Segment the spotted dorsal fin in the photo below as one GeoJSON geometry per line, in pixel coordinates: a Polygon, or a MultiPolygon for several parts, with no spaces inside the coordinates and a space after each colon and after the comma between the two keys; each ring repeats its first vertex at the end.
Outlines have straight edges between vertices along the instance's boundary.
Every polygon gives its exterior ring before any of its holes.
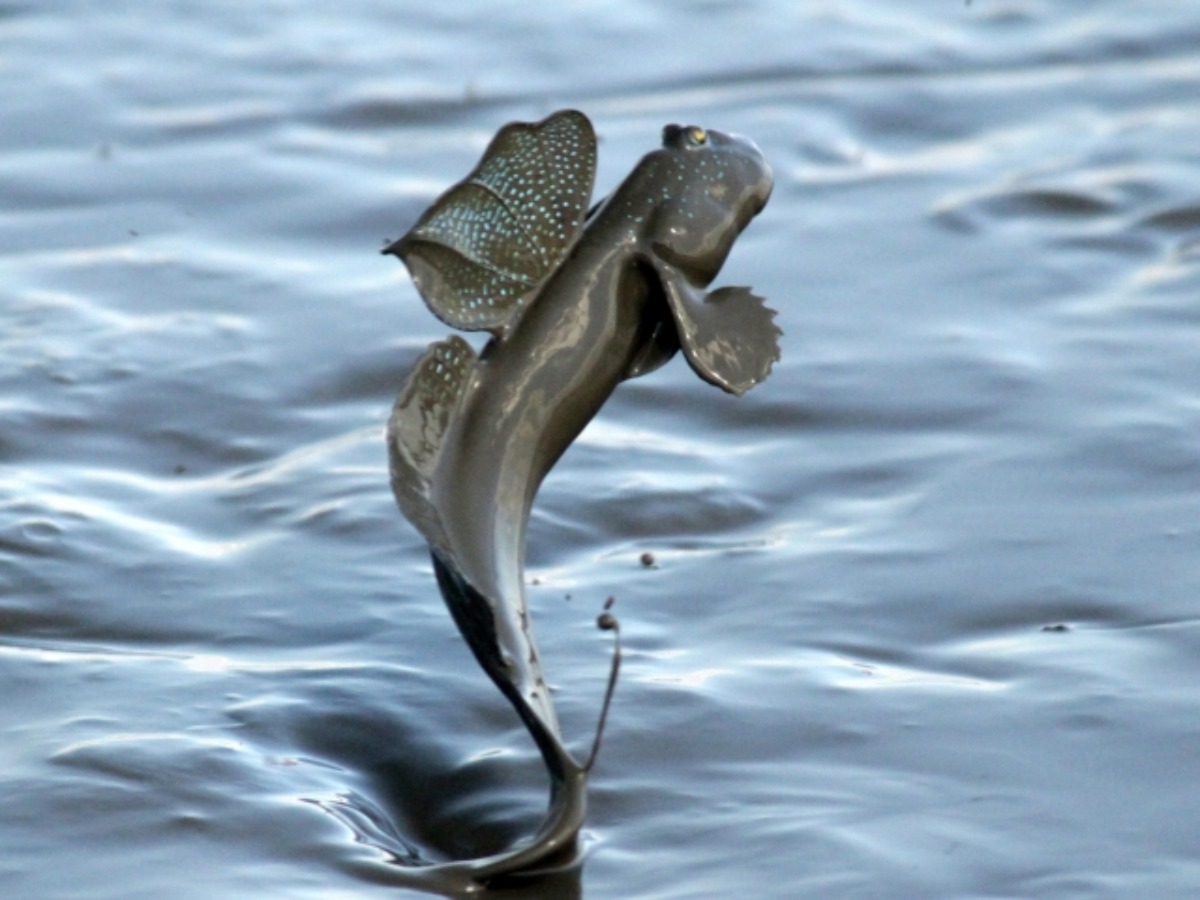
{"type": "Polygon", "coordinates": [[[444,446],[446,434],[457,415],[470,384],[477,357],[470,345],[459,336],[453,335],[432,345],[418,361],[396,400],[388,425],[387,437],[391,483],[400,509],[431,546],[444,552],[447,544],[441,521],[430,498],[430,485],[444,446]]]}
{"type": "Polygon", "coordinates": [[[432,312],[448,325],[465,330],[488,330],[499,334],[560,263],[580,231],[593,186],[596,163],[596,142],[591,122],[580,112],[565,109],[538,123],[509,123],[497,133],[475,170],[439,198],[408,233],[383,251],[401,257],[432,312]]]}

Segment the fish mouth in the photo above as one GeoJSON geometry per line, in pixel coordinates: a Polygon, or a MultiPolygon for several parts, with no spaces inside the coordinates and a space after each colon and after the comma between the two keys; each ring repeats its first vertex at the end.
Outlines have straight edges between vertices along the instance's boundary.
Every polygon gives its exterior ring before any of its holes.
{"type": "Polygon", "coordinates": [[[760,182],[752,196],[752,207],[751,218],[756,217],[764,209],[768,202],[773,191],[774,185],[773,174],[769,166],[764,159],[764,177],[760,182]]]}
{"type": "Polygon", "coordinates": [[[741,135],[721,135],[727,142],[728,152],[736,157],[740,165],[745,190],[739,212],[739,230],[744,229],[749,222],[763,211],[774,189],[773,170],[760,149],[754,141],[741,135]]]}
{"type": "Polygon", "coordinates": [[[754,181],[751,191],[750,203],[752,207],[751,218],[758,215],[765,207],[773,191],[774,185],[773,170],[760,149],[755,142],[748,138],[738,135],[730,135],[730,141],[738,146],[741,154],[757,172],[758,176],[754,181]]]}

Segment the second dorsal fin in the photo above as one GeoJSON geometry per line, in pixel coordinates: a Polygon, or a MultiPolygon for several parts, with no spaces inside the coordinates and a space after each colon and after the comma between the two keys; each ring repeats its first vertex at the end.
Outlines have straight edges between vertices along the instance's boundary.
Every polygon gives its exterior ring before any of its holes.
{"type": "Polygon", "coordinates": [[[466,330],[501,331],[561,261],[579,233],[591,194],[596,168],[596,142],[592,125],[583,113],[565,109],[538,123],[509,123],[497,133],[478,165],[465,179],[449,189],[427,210],[407,234],[384,250],[404,260],[420,293],[436,316],[450,326],[466,330]]]}
{"type": "Polygon", "coordinates": [[[446,434],[454,420],[469,388],[477,356],[468,343],[456,334],[431,345],[417,363],[397,398],[388,425],[387,437],[391,483],[400,508],[432,547],[446,552],[446,540],[441,521],[429,496],[431,480],[443,450],[446,434]]]}

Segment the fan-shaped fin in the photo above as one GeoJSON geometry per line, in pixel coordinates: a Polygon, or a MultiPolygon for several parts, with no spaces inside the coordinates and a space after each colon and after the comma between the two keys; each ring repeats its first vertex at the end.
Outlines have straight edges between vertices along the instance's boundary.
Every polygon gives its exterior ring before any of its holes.
{"type": "Polygon", "coordinates": [[[470,380],[477,358],[469,344],[457,335],[432,344],[418,361],[396,400],[387,428],[391,483],[401,511],[435,549],[446,550],[446,541],[440,519],[429,497],[430,483],[443,449],[446,434],[457,413],[470,386],[470,380]]]}
{"type": "Polygon", "coordinates": [[[502,330],[561,262],[580,231],[593,186],[596,162],[595,135],[590,121],[580,112],[565,109],[538,123],[511,123],[500,130],[473,171],[439,198],[405,236],[384,250],[403,259],[429,308],[445,323],[464,330],[502,330]]]}
{"type": "Polygon", "coordinates": [[[726,287],[707,293],[692,286],[678,270],[660,260],[655,263],[676,325],[679,342],[691,367],[705,380],[739,397],[767,377],[773,364],[780,356],[778,340],[782,332],[774,323],[775,311],[765,305],[765,301],[745,287],[726,287]]]}

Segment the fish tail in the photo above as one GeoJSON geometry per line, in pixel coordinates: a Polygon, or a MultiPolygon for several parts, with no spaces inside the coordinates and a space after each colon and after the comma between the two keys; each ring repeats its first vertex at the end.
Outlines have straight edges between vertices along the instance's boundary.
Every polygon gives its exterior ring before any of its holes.
{"type": "Polygon", "coordinates": [[[536,743],[550,773],[555,792],[583,769],[563,743],[536,657],[519,651],[506,651],[501,642],[496,619],[499,601],[492,601],[467,581],[452,564],[434,550],[432,557],[439,588],[452,616],[480,665],[513,706],[536,743]]]}

